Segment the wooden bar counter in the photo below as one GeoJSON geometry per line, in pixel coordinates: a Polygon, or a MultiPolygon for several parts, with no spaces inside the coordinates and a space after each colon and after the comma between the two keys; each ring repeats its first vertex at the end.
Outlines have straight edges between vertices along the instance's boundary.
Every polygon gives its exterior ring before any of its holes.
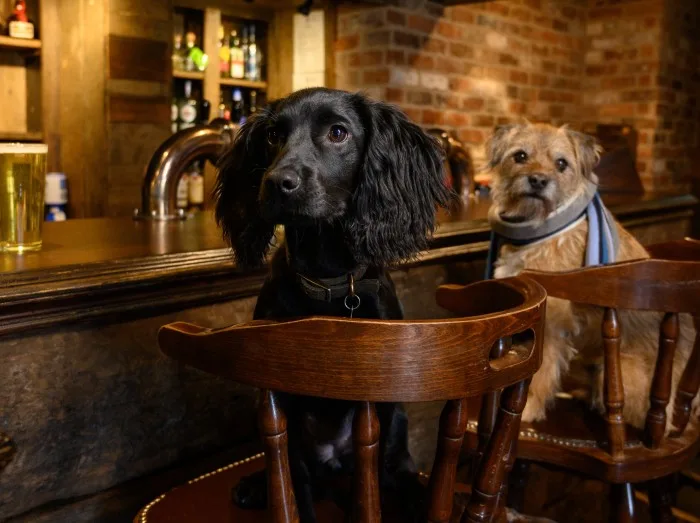
{"type": "MultiPolygon", "coordinates": [[[[214,327],[249,320],[266,271],[245,272],[236,268],[210,213],[203,213],[185,221],[174,223],[135,221],[131,219],[89,219],[45,224],[43,250],[23,255],[0,255],[0,417],[0,429],[14,440],[17,455],[0,475],[0,521],[126,521],[124,515],[183,477],[156,475],[161,481],[134,479],[191,461],[197,462],[220,451],[248,448],[255,440],[254,391],[179,366],[161,355],[155,339],[159,326],[177,319],[214,327]]],[[[397,268],[393,275],[408,318],[442,316],[433,301],[434,288],[445,282],[463,283],[481,278],[488,243],[487,200],[474,201],[449,215],[443,214],[431,248],[410,264],[397,268]]],[[[609,208],[644,244],[678,238],[688,234],[697,200],[689,195],[646,195],[604,196],[609,208]]],[[[435,436],[422,421],[439,415],[439,408],[411,406],[411,436],[419,465],[427,467],[435,436]]]]}

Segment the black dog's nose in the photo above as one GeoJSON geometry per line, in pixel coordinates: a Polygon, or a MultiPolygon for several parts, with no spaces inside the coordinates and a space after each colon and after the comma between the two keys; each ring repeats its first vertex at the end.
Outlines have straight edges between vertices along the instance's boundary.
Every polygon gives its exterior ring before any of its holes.
{"type": "Polygon", "coordinates": [[[548,179],[543,176],[539,175],[531,175],[527,178],[532,189],[537,190],[541,190],[545,188],[548,184],[548,179]]]}
{"type": "Polygon", "coordinates": [[[292,171],[285,171],[281,172],[275,173],[267,179],[267,183],[275,187],[283,194],[290,194],[296,191],[301,186],[301,179],[297,174],[292,171]]]}

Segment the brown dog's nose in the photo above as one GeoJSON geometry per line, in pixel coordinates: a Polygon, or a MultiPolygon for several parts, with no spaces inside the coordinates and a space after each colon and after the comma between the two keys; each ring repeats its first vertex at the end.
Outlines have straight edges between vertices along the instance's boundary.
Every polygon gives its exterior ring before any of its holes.
{"type": "Polygon", "coordinates": [[[548,184],[548,180],[546,177],[539,175],[528,175],[528,181],[532,189],[537,190],[541,190],[545,188],[548,184]]]}

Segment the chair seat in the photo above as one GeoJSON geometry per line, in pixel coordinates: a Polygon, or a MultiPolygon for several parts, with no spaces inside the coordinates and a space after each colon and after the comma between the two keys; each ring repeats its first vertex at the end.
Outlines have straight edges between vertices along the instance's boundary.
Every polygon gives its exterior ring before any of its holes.
{"type": "MultiPolygon", "coordinates": [[[[648,449],[642,442],[643,431],[629,425],[626,426],[626,449],[622,460],[613,460],[607,449],[607,427],[604,418],[590,407],[589,403],[575,399],[557,398],[554,405],[547,412],[547,420],[521,424],[517,453],[518,458],[572,469],[611,483],[641,482],[674,473],[687,460],[696,454],[700,448],[697,423],[689,424],[682,436],[666,438],[660,448],[655,450],[648,449]]],[[[476,448],[476,420],[469,420],[467,428],[468,434],[467,441],[468,449],[476,448]]]]}
{"type": "MultiPolygon", "coordinates": [[[[134,523],[260,523],[266,521],[264,511],[238,508],[231,500],[231,489],[244,477],[265,468],[264,454],[259,454],[216,470],[194,479],[161,495],[143,508],[134,519],[134,523]]],[[[347,519],[342,510],[329,500],[316,503],[317,519],[319,523],[341,523],[347,519]]],[[[383,514],[383,523],[404,523],[396,514],[383,514]]],[[[462,503],[456,501],[452,519],[458,522],[464,508],[462,503]]],[[[469,493],[470,489],[467,485],[457,484],[456,492],[469,493]]],[[[427,479],[426,475],[421,475],[422,479],[427,479]]]]}

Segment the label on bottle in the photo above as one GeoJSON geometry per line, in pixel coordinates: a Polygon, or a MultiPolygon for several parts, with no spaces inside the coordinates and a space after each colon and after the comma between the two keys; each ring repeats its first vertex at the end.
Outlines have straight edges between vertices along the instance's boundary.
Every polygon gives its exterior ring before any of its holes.
{"type": "Polygon", "coordinates": [[[185,209],[188,205],[188,194],[189,190],[188,185],[189,179],[189,175],[185,173],[181,177],[178,182],[177,188],[176,201],[176,207],[185,209]]]}
{"type": "Polygon", "coordinates": [[[220,59],[220,69],[221,75],[225,77],[229,76],[230,72],[230,51],[229,47],[225,45],[225,46],[221,47],[219,55],[220,59]]]}
{"type": "Polygon", "coordinates": [[[190,205],[199,205],[203,204],[204,200],[204,178],[198,173],[190,175],[189,186],[189,201],[190,205]]]}
{"type": "Polygon", "coordinates": [[[171,122],[176,122],[178,118],[179,113],[177,104],[174,101],[171,106],[171,122]]]}
{"type": "Polygon", "coordinates": [[[195,122],[197,115],[197,110],[193,105],[186,103],[180,109],[180,118],[185,124],[189,124],[195,122]]]}
{"type": "Polygon", "coordinates": [[[244,78],[245,73],[244,66],[244,61],[243,50],[240,48],[231,48],[231,77],[233,78],[240,79],[244,78]]]}
{"type": "Polygon", "coordinates": [[[8,32],[9,36],[14,38],[29,39],[33,39],[35,34],[34,29],[34,24],[27,22],[13,21],[9,23],[8,32]]]}

